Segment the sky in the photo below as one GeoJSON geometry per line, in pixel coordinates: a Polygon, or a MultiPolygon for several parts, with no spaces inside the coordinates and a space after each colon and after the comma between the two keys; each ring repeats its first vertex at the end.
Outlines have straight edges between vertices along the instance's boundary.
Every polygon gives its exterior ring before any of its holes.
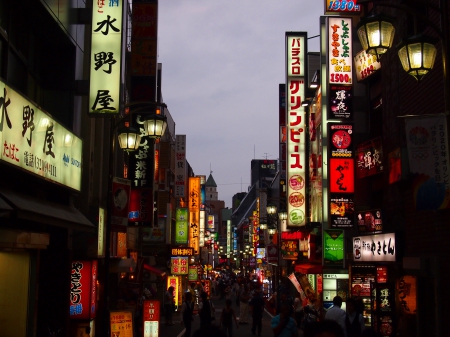
{"type": "MultiPolygon", "coordinates": [[[[233,195],[239,192],[247,192],[250,185],[251,159],[263,159],[278,160],[278,131],[278,85],[285,82],[285,44],[284,39],[286,31],[307,31],[309,37],[319,35],[319,17],[323,15],[324,1],[317,0],[159,0],[158,33],[158,62],[162,64],[162,96],[176,124],[176,134],[186,135],[186,158],[196,175],[212,175],[217,185],[218,198],[225,201],[225,206],[231,208],[233,195]]],[[[308,39],[308,51],[319,52],[319,38],[308,39]]]]}

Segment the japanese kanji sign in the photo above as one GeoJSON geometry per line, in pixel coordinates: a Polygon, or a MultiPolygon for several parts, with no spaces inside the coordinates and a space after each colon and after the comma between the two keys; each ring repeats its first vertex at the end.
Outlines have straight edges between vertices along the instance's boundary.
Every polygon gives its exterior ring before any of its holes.
{"type": "MultiPolygon", "coordinates": [[[[189,218],[188,209],[186,208],[177,208],[176,211],[176,222],[175,239],[175,243],[178,244],[187,244],[188,242],[189,224],[189,218]]],[[[184,254],[180,254],[178,255],[182,255],[184,254]]]]}
{"type": "Polygon", "coordinates": [[[178,257],[171,257],[171,274],[174,275],[188,275],[188,268],[189,264],[188,261],[189,257],[182,257],[176,256],[178,257]]]}
{"type": "Polygon", "coordinates": [[[396,262],[396,256],[395,233],[390,233],[386,234],[380,234],[367,236],[353,237],[353,257],[354,261],[361,262],[389,262],[387,261],[396,262]]]}
{"type": "Polygon", "coordinates": [[[329,162],[330,178],[329,184],[330,186],[330,192],[339,193],[354,193],[354,159],[352,158],[343,159],[331,158],[329,162]]]}
{"type": "Polygon", "coordinates": [[[376,55],[367,54],[365,50],[361,50],[354,58],[354,62],[355,70],[358,82],[364,80],[374,74],[377,70],[381,69],[381,63],[377,59],[376,55]]]}
{"type": "Polygon", "coordinates": [[[176,155],[175,163],[176,167],[175,168],[175,198],[186,198],[187,185],[186,182],[186,135],[176,135],[176,140],[175,157],[176,155]]]}
{"type": "Polygon", "coordinates": [[[328,64],[329,78],[328,80],[330,84],[341,84],[352,85],[353,82],[352,77],[353,55],[352,54],[352,18],[332,17],[328,17],[328,64]]]}
{"type": "Polygon", "coordinates": [[[133,337],[133,316],[131,311],[110,311],[110,326],[111,336],[129,337],[133,337]]]}
{"type": "Polygon", "coordinates": [[[195,254],[199,254],[200,217],[200,177],[189,177],[189,197],[188,201],[189,211],[189,246],[194,249],[195,254]]]}
{"type": "Polygon", "coordinates": [[[89,114],[94,115],[109,115],[119,113],[120,95],[121,78],[122,34],[123,0],[99,1],[93,1],[92,31],[90,77],[89,110],[89,114]]]}
{"type": "Polygon", "coordinates": [[[144,337],[159,337],[159,323],[161,316],[160,301],[154,300],[143,300],[143,327],[144,337]]]}
{"type": "Polygon", "coordinates": [[[81,191],[82,147],[82,140],[77,137],[49,116],[45,112],[8,86],[0,80],[0,142],[3,147],[0,157],[2,161],[21,168],[26,171],[56,183],[81,191]]]}
{"type": "Polygon", "coordinates": [[[342,269],[344,262],[344,230],[324,230],[323,233],[324,260],[324,265],[329,266],[340,266],[342,269]]]}
{"type": "Polygon", "coordinates": [[[287,207],[288,215],[287,226],[304,226],[306,223],[306,205],[304,201],[306,193],[305,183],[306,165],[306,116],[305,109],[302,105],[302,101],[305,97],[305,75],[306,63],[305,56],[307,49],[307,32],[286,32],[286,94],[287,116],[286,120],[287,168],[287,197],[289,201],[287,207]]]}
{"type": "Polygon", "coordinates": [[[357,178],[363,178],[372,175],[384,172],[383,156],[382,145],[382,141],[380,137],[379,137],[358,145],[356,148],[356,157],[357,165],[356,174],[357,178]]]}
{"type": "Polygon", "coordinates": [[[73,261],[70,278],[70,319],[93,319],[96,315],[96,298],[97,266],[97,261],[73,261]]]}
{"type": "Polygon", "coordinates": [[[182,256],[191,257],[189,256],[194,256],[194,250],[190,247],[171,247],[170,250],[170,255],[173,256],[178,256],[178,257],[182,256]]]}

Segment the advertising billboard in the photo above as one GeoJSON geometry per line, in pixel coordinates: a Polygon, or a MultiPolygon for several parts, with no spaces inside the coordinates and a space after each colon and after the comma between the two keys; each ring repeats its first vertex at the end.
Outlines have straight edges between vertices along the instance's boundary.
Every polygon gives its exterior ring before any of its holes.
{"type": "Polygon", "coordinates": [[[356,262],[395,262],[396,260],[395,233],[389,233],[385,234],[381,234],[353,237],[353,260],[356,262]]]}
{"type": "Polygon", "coordinates": [[[96,260],[91,261],[72,261],[71,265],[70,284],[70,318],[73,319],[88,319],[87,320],[95,318],[96,314],[96,303],[97,299],[96,292],[96,287],[98,268],[98,264],[96,260]]]}
{"type": "Polygon", "coordinates": [[[177,244],[187,244],[188,242],[188,235],[189,229],[188,216],[189,216],[187,208],[177,208],[176,211],[176,221],[175,242],[177,244]]]}
{"type": "Polygon", "coordinates": [[[131,190],[130,199],[128,218],[128,222],[141,222],[139,221],[151,222],[153,217],[153,210],[154,210],[152,189],[148,188],[135,188],[131,190]]]}
{"type": "Polygon", "coordinates": [[[115,229],[120,230],[125,230],[128,224],[129,208],[129,204],[131,189],[131,181],[129,180],[117,177],[114,177],[112,186],[113,200],[109,201],[112,203],[111,218],[111,224],[115,229]]]}
{"type": "Polygon", "coordinates": [[[186,135],[176,135],[176,144],[175,153],[176,159],[175,166],[176,164],[175,171],[175,198],[186,198],[187,185],[186,182],[186,135]]]}
{"type": "Polygon", "coordinates": [[[193,248],[195,252],[195,254],[199,254],[199,242],[200,220],[200,205],[201,201],[200,196],[200,177],[190,177],[189,180],[189,246],[193,248]]]}
{"type": "Polygon", "coordinates": [[[356,176],[358,178],[362,178],[376,174],[384,172],[383,156],[382,143],[382,139],[379,137],[360,144],[356,146],[356,159],[357,163],[356,176]]]}
{"type": "Polygon", "coordinates": [[[328,81],[330,85],[335,84],[352,85],[353,81],[352,74],[353,65],[352,42],[352,18],[336,17],[327,17],[328,29],[328,63],[329,77],[328,81]]]}
{"type": "Polygon", "coordinates": [[[324,261],[324,266],[338,266],[343,267],[344,261],[344,242],[345,244],[344,235],[344,230],[324,230],[323,233],[324,261]]]}
{"type": "Polygon", "coordinates": [[[159,322],[161,318],[161,308],[160,301],[156,300],[143,300],[143,337],[159,337],[159,322]]]}

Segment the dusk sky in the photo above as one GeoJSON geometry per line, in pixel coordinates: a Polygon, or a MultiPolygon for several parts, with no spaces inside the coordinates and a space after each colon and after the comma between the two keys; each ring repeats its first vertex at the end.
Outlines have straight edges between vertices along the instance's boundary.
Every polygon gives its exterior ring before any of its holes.
{"type": "MultiPolygon", "coordinates": [[[[285,82],[285,46],[284,37],[286,31],[308,31],[308,37],[319,35],[319,18],[323,13],[324,1],[290,0],[159,0],[158,47],[158,62],[162,64],[162,96],[176,124],[176,134],[186,134],[186,156],[196,175],[209,175],[210,169],[218,187],[219,199],[225,201],[226,207],[231,207],[232,196],[238,192],[247,191],[250,184],[250,164],[252,159],[278,159],[278,85],[285,82]]],[[[308,39],[308,50],[314,52],[319,52],[319,38],[308,39]]]]}

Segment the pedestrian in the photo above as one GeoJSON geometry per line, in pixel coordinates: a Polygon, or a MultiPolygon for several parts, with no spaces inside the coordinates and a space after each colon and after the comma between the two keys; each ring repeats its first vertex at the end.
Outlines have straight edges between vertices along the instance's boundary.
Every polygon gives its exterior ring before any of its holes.
{"type": "Polygon", "coordinates": [[[235,303],[237,307],[239,307],[240,301],[239,302],[239,297],[241,289],[241,288],[238,282],[236,280],[233,285],[233,291],[235,298],[235,303]]]}
{"type": "Polygon", "coordinates": [[[297,295],[294,301],[294,318],[298,327],[300,328],[301,326],[302,321],[303,317],[303,306],[302,302],[301,295],[300,293],[297,293],[297,295]]]}
{"type": "Polygon", "coordinates": [[[213,293],[216,297],[217,295],[217,282],[215,277],[213,277],[211,281],[211,296],[213,293]]]}
{"type": "Polygon", "coordinates": [[[304,306],[304,328],[306,329],[308,325],[313,323],[319,321],[319,318],[320,314],[319,309],[317,306],[318,304],[316,296],[314,293],[310,293],[308,297],[308,301],[306,306],[304,306]]]}
{"type": "Polygon", "coordinates": [[[193,315],[193,310],[192,295],[190,292],[186,292],[185,295],[185,300],[182,305],[181,310],[181,324],[185,326],[185,332],[184,337],[189,337],[191,336],[191,332],[192,322],[194,320],[193,315]]]}
{"type": "Polygon", "coordinates": [[[256,287],[252,298],[249,303],[250,308],[251,306],[252,318],[252,326],[251,330],[253,336],[257,332],[258,336],[261,336],[262,324],[262,317],[264,312],[265,302],[263,297],[262,292],[260,287],[256,287]]]}
{"type": "Polygon", "coordinates": [[[336,321],[332,320],[325,319],[319,322],[314,322],[306,326],[304,332],[304,337],[345,337],[344,332],[340,326],[336,321]]]}
{"type": "Polygon", "coordinates": [[[212,319],[213,317],[211,313],[212,313],[212,306],[211,302],[207,299],[207,294],[206,292],[202,292],[200,296],[201,297],[201,301],[199,304],[200,327],[207,327],[211,325],[212,319]]]}
{"type": "Polygon", "coordinates": [[[239,300],[240,300],[240,311],[239,324],[248,324],[248,304],[250,299],[249,294],[248,286],[244,285],[242,292],[241,292],[239,300]]]}
{"type": "Polygon", "coordinates": [[[352,298],[348,298],[346,302],[346,311],[347,311],[345,319],[345,329],[347,337],[359,337],[365,328],[364,319],[362,315],[356,312],[356,301],[352,298]]]}
{"type": "Polygon", "coordinates": [[[232,303],[232,299],[227,299],[225,304],[226,304],[225,308],[222,311],[221,317],[220,320],[220,325],[223,329],[225,333],[228,337],[233,337],[232,329],[233,323],[233,319],[234,319],[236,326],[237,330],[239,328],[237,320],[234,309],[231,307],[232,303]]]}
{"type": "Polygon", "coordinates": [[[339,296],[335,296],[333,299],[333,306],[327,311],[325,315],[325,319],[333,320],[337,322],[345,332],[346,328],[346,313],[342,308],[341,310],[342,302],[342,298],[339,296]]]}
{"type": "Polygon", "coordinates": [[[172,321],[172,317],[174,309],[174,296],[173,291],[174,293],[174,287],[170,286],[165,293],[164,298],[164,303],[165,321],[165,325],[174,325],[172,321]]]}
{"type": "Polygon", "coordinates": [[[191,294],[191,298],[192,304],[195,304],[196,302],[196,291],[195,289],[196,285],[195,283],[191,283],[190,286],[190,288],[188,289],[191,294]]]}
{"type": "Polygon", "coordinates": [[[280,313],[272,318],[271,322],[271,326],[274,336],[275,337],[296,337],[298,334],[297,326],[294,319],[288,314],[290,309],[288,303],[280,303],[280,313]]]}

